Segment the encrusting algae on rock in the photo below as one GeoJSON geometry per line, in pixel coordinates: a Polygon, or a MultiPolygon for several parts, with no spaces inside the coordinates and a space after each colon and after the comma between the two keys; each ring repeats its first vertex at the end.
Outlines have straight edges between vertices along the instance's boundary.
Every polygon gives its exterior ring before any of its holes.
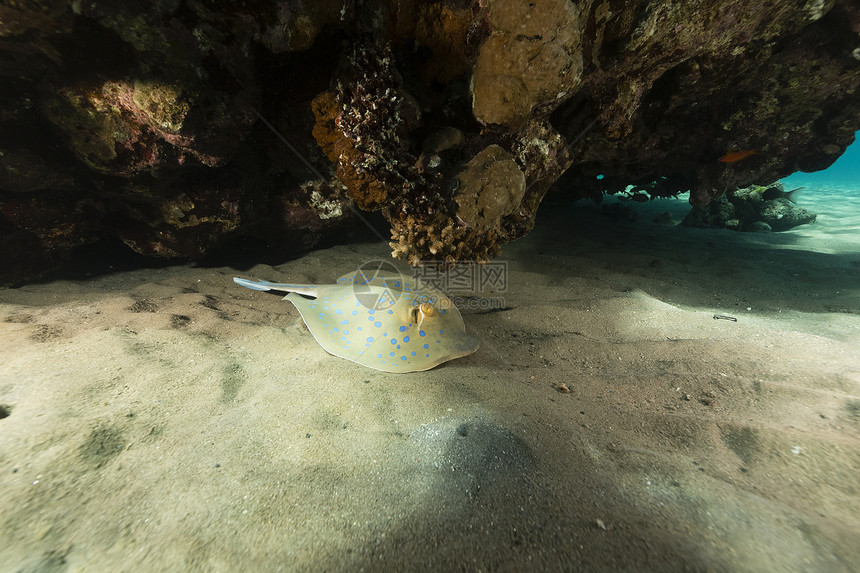
{"type": "MultiPolygon", "coordinates": [[[[353,43],[333,88],[318,95],[312,105],[315,118],[314,136],[359,209],[380,210],[391,225],[392,255],[416,265],[426,262],[445,265],[464,260],[484,262],[500,253],[500,246],[527,233],[532,227],[536,210],[545,192],[572,160],[565,140],[546,119],[580,84],[583,66],[580,49],[583,24],[578,10],[564,0],[545,0],[525,6],[491,2],[476,8],[482,15],[435,4],[417,9],[414,35],[426,42],[410,57],[393,50],[392,43],[365,39],[353,43]],[[431,83],[431,90],[409,93],[416,85],[415,71],[431,83]],[[438,54],[450,53],[451,62],[464,65],[442,68],[438,54]],[[440,44],[440,38],[455,33],[465,42],[440,44]],[[441,17],[431,25],[431,13],[441,17]],[[549,27],[556,31],[543,36],[549,27]]],[[[404,34],[411,23],[398,19],[393,28],[404,34]]]]}
{"type": "Polygon", "coordinates": [[[0,118],[0,166],[8,167],[0,178],[0,270],[10,282],[48,270],[77,246],[112,238],[145,255],[198,258],[234,239],[252,239],[300,251],[327,239],[350,240],[362,225],[349,207],[381,212],[390,223],[393,253],[413,263],[489,259],[505,244],[530,232],[544,194],[554,185],[567,200],[624,193],[633,184],[640,200],[690,193],[690,202],[699,207],[737,189],[774,182],[796,171],[816,171],[830,166],[854,139],[860,120],[856,97],[860,84],[856,45],[860,9],[856,1],[698,4],[655,0],[646,3],[554,0],[467,0],[257,3],[110,2],[94,0],[82,3],[53,2],[48,10],[19,2],[0,10],[0,50],[9,83],[0,118]],[[485,168],[495,183],[476,185],[478,156],[492,147],[499,161],[485,168]],[[264,122],[281,132],[302,157],[285,153],[264,122]]]}
{"type": "Polygon", "coordinates": [[[462,189],[445,190],[452,182],[445,174],[454,166],[444,165],[439,155],[461,145],[462,133],[454,127],[441,130],[427,136],[421,145],[414,144],[411,137],[421,124],[421,114],[416,99],[404,88],[402,79],[394,67],[392,50],[386,45],[374,51],[357,46],[351,54],[348,67],[334,90],[319,94],[312,103],[316,122],[313,133],[321,148],[336,166],[337,177],[347,188],[350,196],[361,209],[381,211],[391,224],[392,255],[415,265],[428,261],[444,264],[470,259],[483,262],[498,254],[498,225],[502,214],[511,210],[510,188],[524,188],[523,174],[509,155],[498,145],[490,147],[489,158],[476,160],[492,177],[490,187],[478,182],[479,176],[467,170],[455,182],[462,184],[462,189]],[[490,216],[481,202],[490,204],[498,193],[506,194],[502,210],[490,216]],[[474,194],[469,205],[465,197],[474,194]],[[502,181],[511,175],[511,182],[502,181]]]}

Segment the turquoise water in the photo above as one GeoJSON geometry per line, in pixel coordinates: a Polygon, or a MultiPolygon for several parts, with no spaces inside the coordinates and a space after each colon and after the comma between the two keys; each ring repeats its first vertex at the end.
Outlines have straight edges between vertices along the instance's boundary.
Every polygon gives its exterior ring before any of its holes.
{"type": "Polygon", "coordinates": [[[832,252],[860,252],[860,140],[858,131],[855,135],[855,141],[832,166],[825,170],[809,173],[798,172],[781,180],[787,190],[799,187],[805,187],[802,194],[797,197],[798,204],[818,214],[816,224],[798,227],[792,231],[798,237],[804,237],[815,240],[813,244],[818,246],[812,250],[832,252]]]}
{"type": "Polygon", "coordinates": [[[843,155],[826,170],[810,173],[798,172],[781,180],[787,188],[802,186],[822,185],[827,186],[836,186],[854,188],[860,188],[860,142],[858,137],[860,130],[855,135],[855,142],[847,148],[843,155]]]}

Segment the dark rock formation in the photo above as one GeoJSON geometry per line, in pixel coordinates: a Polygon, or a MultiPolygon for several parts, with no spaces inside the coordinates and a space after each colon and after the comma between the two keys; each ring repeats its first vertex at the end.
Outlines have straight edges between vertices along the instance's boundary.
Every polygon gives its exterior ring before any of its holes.
{"type": "Polygon", "coordinates": [[[380,211],[390,223],[393,253],[412,262],[486,259],[499,253],[499,246],[530,231],[541,199],[553,184],[572,197],[596,197],[635,185],[638,193],[664,197],[691,190],[691,201],[698,206],[737,188],[774,181],[793,172],[825,169],[843,152],[860,126],[860,47],[860,6],[852,0],[686,2],[599,0],[438,0],[200,2],[196,0],[167,0],[143,3],[46,1],[6,3],[0,9],[0,265],[7,278],[36,274],[74,248],[109,236],[146,255],[198,258],[229,239],[245,235],[301,250],[358,225],[357,210],[380,211]]]}
{"type": "Polygon", "coordinates": [[[681,225],[708,228],[726,228],[739,231],[765,232],[770,231],[785,231],[801,225],[812,223],[816,220],[816,214],[794,204],[788,198],[780,196],[770,199],[767,190],[783,190],[780,183],[772,187],[754,186],[730,192],[713,200],[706,206],[694,206],[681,223],[681,225]]]}

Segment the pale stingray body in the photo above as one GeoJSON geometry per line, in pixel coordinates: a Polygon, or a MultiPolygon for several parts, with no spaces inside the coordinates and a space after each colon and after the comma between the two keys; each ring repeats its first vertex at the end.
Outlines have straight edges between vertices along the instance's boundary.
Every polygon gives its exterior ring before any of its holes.
{"type": "Polygon", "coordinates": [[[440,364],[475,352],[479,345],[479,339],[466,333],[463,320],[457,308],[447,296],[436,288],[396,276],[376,276],[369,280],[361,272],[342,276],[335,285],[311,285],[289,284],[234,278],[236,283],[254,290],[288,292],[284,298],[294,304],[314,338],[329,353],[377,370],[400,373],[428,370],[440,364]]]}

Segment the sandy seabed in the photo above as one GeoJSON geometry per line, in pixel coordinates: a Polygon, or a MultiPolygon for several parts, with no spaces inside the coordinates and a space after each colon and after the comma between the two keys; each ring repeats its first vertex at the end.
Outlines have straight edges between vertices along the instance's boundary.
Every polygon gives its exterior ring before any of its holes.
{"type": "Polygon", "coordinates": [[[504,249],[507,283],[463,297],[478,308],[463,310],[467,331],[483,339],[478,352],[426,372],[388,375],[329,355],[313,340],[291,303],[234,285],[233,275],[296,283],[327,283],[373,259],[389,260],[382,242],[330,248],[275,266],[204,268],[191,265],[103,274],[83,281],[59,280],[0,291],[0,540],[0,571],[522,571],[526,570],[735,571],[857,571],[860,553],[860,203],[808,189],[804,206],[820,213],[817,224],[780,234],[744,234],[654,224],[653,216],[668,209],[680,220],[687,208],[678,200],[642,205],[638,222],[604,218],[591,205],[549,206],[532,234],[504,249]],[[481,298],[504,299],[503,309],[480,309],[481,298]]]}

